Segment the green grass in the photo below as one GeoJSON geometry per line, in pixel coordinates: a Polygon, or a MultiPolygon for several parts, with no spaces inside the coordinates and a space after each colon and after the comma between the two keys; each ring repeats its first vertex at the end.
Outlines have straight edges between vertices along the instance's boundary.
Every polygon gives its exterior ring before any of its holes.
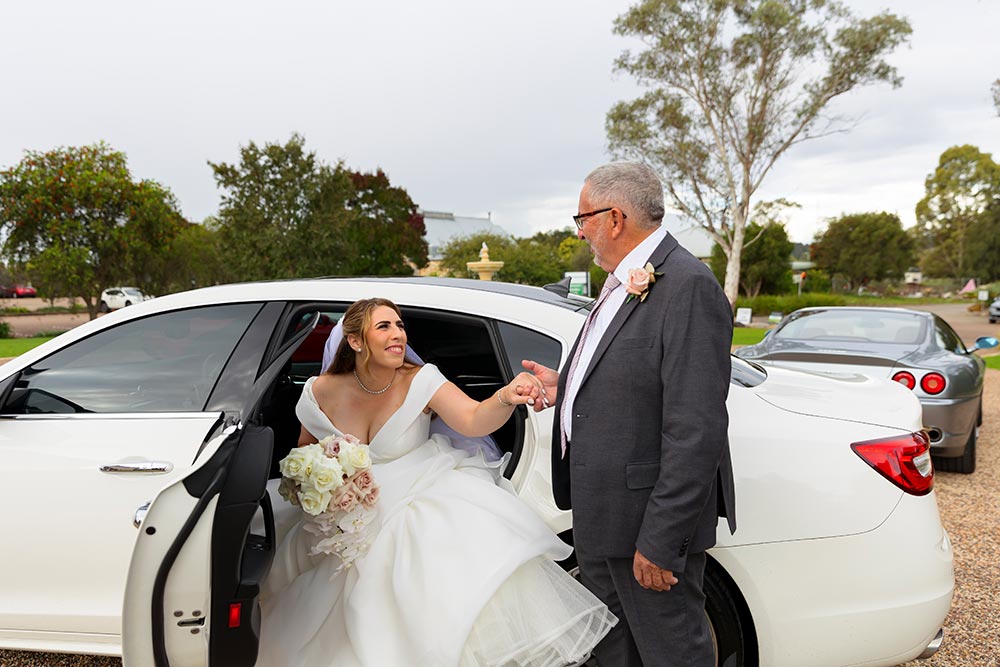
{"type": "Polygon", "coordinates": [[[1000,370],[1000,354],[993,355],[984,357],[984,361],[986,362],[986,366],[989,368],[1000,370]]]}
{"type": "Polygon", "coordinates": [[[52,339],[52,337],[34,337],[32,338],[16,338],[0,339],[0,357],[4,358],[15,357],[47,341],[52,339]]]}
{"type": "Polygon", "coordinates": [[[736,327],[733,332],[733,345],[739,346],[756,344],[762,340],[769,329],[762,328],[736,327]]]}

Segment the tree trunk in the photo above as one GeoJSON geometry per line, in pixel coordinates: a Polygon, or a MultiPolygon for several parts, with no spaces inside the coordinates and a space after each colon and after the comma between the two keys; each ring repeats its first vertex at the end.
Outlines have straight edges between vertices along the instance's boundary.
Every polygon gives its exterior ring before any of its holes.
{"type": "Polygon", "coordinates": [[[738,294],[742,251],[744,246],[746,217],[741,208],[737,207],[733,210],[732,217],[733,235],[727,259],[726,273],[723,288],[732,308],[735,304],[738,294]]]}

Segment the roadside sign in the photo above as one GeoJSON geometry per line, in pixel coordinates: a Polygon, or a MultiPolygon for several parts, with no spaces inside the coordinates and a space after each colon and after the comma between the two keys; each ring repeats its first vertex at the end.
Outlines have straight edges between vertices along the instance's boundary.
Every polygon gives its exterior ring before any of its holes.
{"type": "Polygon", "coordinates": [[[568,271],[564,273],[564,277],[570,277],[571,281],[570,288],[570,293],[585,296],[590,296],[590,275],[588,271],[568,271]]]}
{"type": "Polygon", "coordinates": [[[989,299],[989,294],[988,290],[979,290],[978,293],[978,300],[981,301],[988,301],[989,299]]]}
{"type": "Polygon", "coordinates": [[[736,322],[745,326],[749,326],[751,322],[752,314],[752,309],[747,307],[737,308],[736,315],[736,322]]]}

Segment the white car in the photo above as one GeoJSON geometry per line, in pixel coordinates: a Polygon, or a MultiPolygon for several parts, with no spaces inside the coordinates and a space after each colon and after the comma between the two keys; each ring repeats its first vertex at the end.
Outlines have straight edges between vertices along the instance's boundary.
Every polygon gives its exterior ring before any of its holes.
{"type": "Polygon", "coordinates": [[[101,295],[99,308],[101,312],[106,313],[154,298],[149,295],[145,295],[142,291],[135,287],[111,287],[103,291],[101,295]]]}
{"type": "MultiPolygon", "coordinates": [[[[0,563],[0,648],[123,655],[126,667],[172,664],[246,666],[254,664],[261,622],[257,597],[276,547],[271,507],[277,502],[275,463],[296,444],[299,427],[293,408],[306,378],[317,373],[329,325],[358,297],[385,296],[401,305],[413,348],[474,397],[487,397],[529,358],[557,368],[565,360],[591,301],[531,287],[480,281],[399,278],[295,281],[220,286],[161,297],[86,323],[0,367],[0,532],[6,545],[0,563]]],[[[854,376],[843,380],[734,360],[728,404],[739,530],[732,536],[722,521],[706,572],[707,607],[720,665],[892,665],[935,652],[953,592],[952,548],[938,517],[928,447],[917,399],[900,384],[854,376]]],[[[537,414],[521,408],[493,437],[512,457],[507,473],[518,493],[556,532],[571,538],[571,515],[554,507],[549,471],[552,410],[537,414]]]]}

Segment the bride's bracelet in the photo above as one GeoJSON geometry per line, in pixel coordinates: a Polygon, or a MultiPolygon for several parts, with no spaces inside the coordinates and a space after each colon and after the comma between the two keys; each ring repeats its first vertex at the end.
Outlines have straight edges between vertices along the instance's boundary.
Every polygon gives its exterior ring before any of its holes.
{"type": "Polygon", "coordinates": [[[503,387],[497,393],[497,397],[500,403],[506,407],[513,407],[514,404],[503,399],[502,395],[503,387]]]}

